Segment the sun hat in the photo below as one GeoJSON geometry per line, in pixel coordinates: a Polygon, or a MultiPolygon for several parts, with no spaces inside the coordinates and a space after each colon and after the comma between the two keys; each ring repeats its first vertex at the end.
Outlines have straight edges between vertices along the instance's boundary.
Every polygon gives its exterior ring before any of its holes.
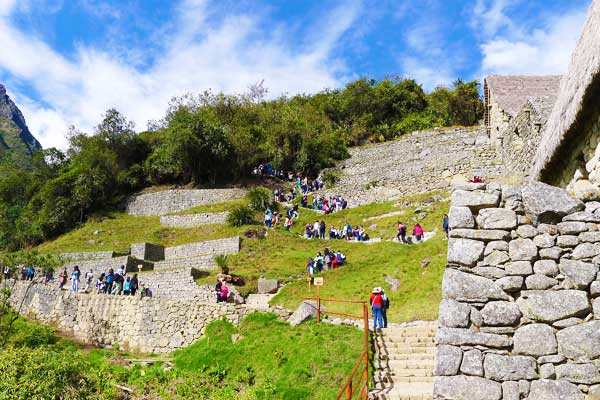
{"type": "Polygon", "coordinates": [[[375,287],[372,292],[372,293],[377,294],[381,293],[381,289],[379,287],[375,287]]]}

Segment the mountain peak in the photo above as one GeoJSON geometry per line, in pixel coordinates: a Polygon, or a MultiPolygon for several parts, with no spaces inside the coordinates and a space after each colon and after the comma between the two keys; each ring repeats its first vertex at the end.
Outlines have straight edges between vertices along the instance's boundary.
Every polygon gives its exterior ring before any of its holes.
{"type": "Polygon", "coordinates": [[[30,164],[29,160],[34,152],[42,148],[40,144],[34,136],[30,132],[23,115],[19,109],[6,92],[6,87],[0,83],[0,160],[4,160],[8,157],[17,164],[25,167],[30,164]]]}

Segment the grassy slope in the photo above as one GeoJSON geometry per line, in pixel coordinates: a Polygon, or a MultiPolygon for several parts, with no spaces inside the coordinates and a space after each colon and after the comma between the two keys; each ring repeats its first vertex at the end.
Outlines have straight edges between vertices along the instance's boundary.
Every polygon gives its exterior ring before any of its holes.
{"type": "Polygon", "coordinates": [[[123,385],[134,390],[132,399],[209,399],[213,400],[260,399],[316,399],[333,398],[354,365],[362,347],[362,332],[353,328],[323,324],[317,325],[313,320],[293,328],[277,319],[274,314],[254,313],[245,318],[238,328],[224,321],[216,321],[208,325],[205,337],[188,347],[173,353],[174,367],[164,371],[162,361],[146,367],[139,365],[127,366],[126,360],[136,356],[114,350],[85,350],[69,340],[57,338],[47,326],[18,319],[7,348],[0,351],[0,399],[50,399],[55,398],[78,399],[118,399],[120,392],[115,385],[123,385]],[[240,335],[234,343],[231,335],[240,335]]]}
{"type": "MultiPolygon", "coordinates": [[[[392,321],[403,321],[435,318],[440,297],[441,278],[446,258],[446,244],[440,232],[427,243],[411,246],[388,242],[369,244],[334,241],[307,240],[302,238],[303,226],[323,217],[328,227],[332,224],[339,226],[347,220],[352,224],[363,224],[371,236],[389,239],[395,236],[395,223],[401,218],[410,229],[414,215],[414,206],[403,208],[400,203],[407,202],[412,203],[424,201],[432,197],[430,193],[404,199],[400,202],[377,203],[347,210],[324,217],[309,210],[301,210],[301,216],[290,233],[278,228],[270,231],[266,240],[243,240],[241,254],[229,256],[231,272],[244,277],[247,284],[239,290],[244,294],[255,291],[258,277],[262,275],[290,284],[274,299],[274,304],[281,304],[290,308],[296,307],[303,297],[313,296],[314,292],[309,292],[304,279],[306,260],[326,247],[344,252],[348,259],[348,266],[324,273],[323,296],[349,298],[366,298],[373,286],[389,287],[385,280],[386,274],[401,280],[398,292],[388,292],[392,303],[389,316],[392,321]],[[366,221],[362,219],[404,209],[404,214],[366,221]],[[421,269],[421,262],[427,258],[430,262],[427,267],[421,269]]],[[[224,225],[209,225],[187,229],[165,228],[159,225],[159,217],[134,217],[119,213],[112,213],[102,220],[88,222],[80,228],[41,246],[40,251],[55,253],[70,251],[88,251],[111,250],[126,252],[131,243],[147,241],[168,246],[197,241],[243,234],[248,227],[235,228],[224,225]]],[[[440,227],[441,217],[446,210],[448,203],[436,203],[430,207],[420,207],[429,214],[421,223],[427,232],[440,227]]],[[[195,211],[213,211],[230,209],[240,203],[236,201],[205,207],[198,207],[195,211]]],[[[202,280],[213,284],[215,278],[214,273],[202,280]]],[[[351,307],[341,307],[347,311],[351,307]]]]}

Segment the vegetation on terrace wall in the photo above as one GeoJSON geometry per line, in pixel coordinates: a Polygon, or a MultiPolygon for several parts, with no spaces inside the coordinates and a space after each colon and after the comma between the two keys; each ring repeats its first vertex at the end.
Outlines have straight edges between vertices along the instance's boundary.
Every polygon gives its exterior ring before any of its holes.
{"type": "Polygon", "coordinates": [[[108,110],[103,119],[90,136],[73,128],[69,133],[69,149],[65,152],[50,148],[33,154],[31,170],[24,170],[8,162],[0,163],[0,248],[8,251],[35,245],[69,231],[95,212],[112,208],[126,195],[148,186],[158,184],[190,184],[204,186],[234,182],[248,176],[258,163],[271,162],[275,168],[313,175],[348,155],[347,146],[390,139],[414,130],[453,124],[471,125],[477,121],[481,108],[477,82],[456,81],[453,88],[439,88],[429,95],[412,79],[387,79],[380,81],[359,79],[338,90],[327,90],[314,95],[285,96],[272,100],[264,100],[265,90],[257,85],[245,95],[229,95],[206,92],[198,96],[188,95],[173,99],[163,119],[150,124],[150,131],[135,133],[133,124],[115,109],[108,110]]]}

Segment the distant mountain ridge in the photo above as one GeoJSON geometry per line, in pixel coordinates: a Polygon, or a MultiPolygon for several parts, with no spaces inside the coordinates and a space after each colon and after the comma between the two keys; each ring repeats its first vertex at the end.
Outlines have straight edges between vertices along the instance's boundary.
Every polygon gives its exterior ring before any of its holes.
{"type": "Polygon", "coordinates": [[[30,132],[23,115],[19,109],[6,93],[6,89],[4,85],[0,84],[0,161],[5,161],[12,162],[23,167],[27,167],[30,163],[31,156],[38,150],[42,149],[41,145],[35,137],[30,132]]]}

